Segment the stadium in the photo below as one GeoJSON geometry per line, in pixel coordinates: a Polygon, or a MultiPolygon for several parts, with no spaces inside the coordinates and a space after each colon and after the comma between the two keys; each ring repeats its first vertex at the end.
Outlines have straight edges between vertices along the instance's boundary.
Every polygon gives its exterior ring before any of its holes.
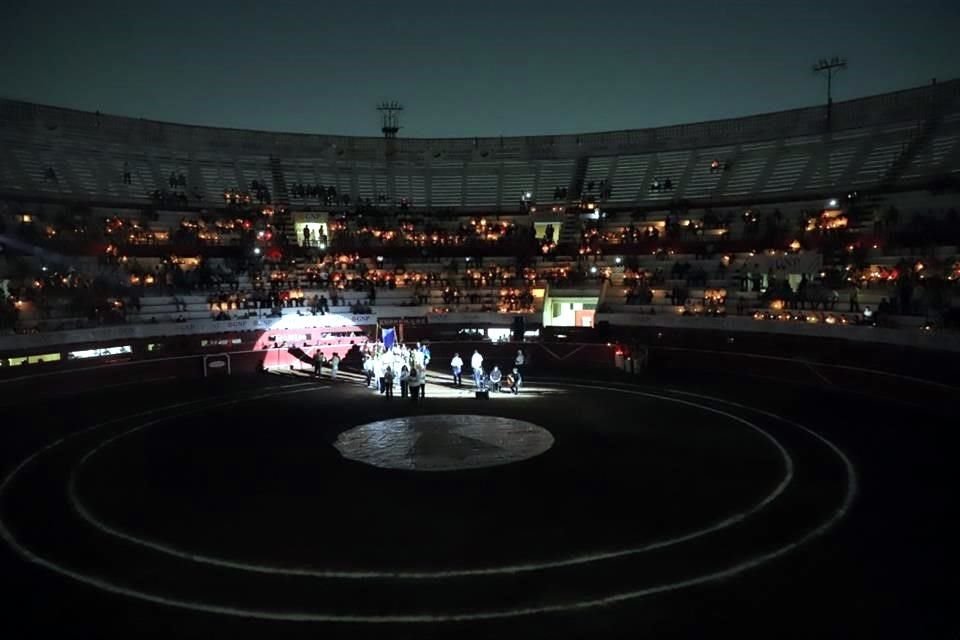
{"type": "Polygon", "coordinates": [[[954,592],[956,356],[960,349],[960,80],[820,106],[660,128],[546,136],[424,139],[398,137],[400,104],[381,104],[383,137],[316,135],[195,126],[0,100],[0,403],[4,416],[0,518],[8,615],[16,638],[68,633],[85,637],[539,637],[702,637],[710,632],[787,637],[948,637],[954,592]]]}

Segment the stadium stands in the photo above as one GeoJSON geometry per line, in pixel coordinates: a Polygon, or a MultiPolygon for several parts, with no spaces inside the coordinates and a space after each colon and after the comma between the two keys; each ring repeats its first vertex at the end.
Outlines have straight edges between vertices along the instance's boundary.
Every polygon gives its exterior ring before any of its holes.
{"type": "Polygon", "coordinates": [[[960,174],[960,81],[835,104],[831,130],[820,107],[710,123],[634,131],[566,136],[456,140],[391,140],[212,129],[109,116],[0,100],[0,281],[4,288],[0,330],[11,333],[51,332],[118,324],[172,324],[198,321],[318,315],[322,295],[333,314],[363,313],[502,326],[521,315],[534,327],[559,319],[564,304],[593,313],[585,322],[639,317],[742,316],[745,320],[898,327],[912,331],[948,328],[957,324],[960,229],[955,202],[960,174]]]}

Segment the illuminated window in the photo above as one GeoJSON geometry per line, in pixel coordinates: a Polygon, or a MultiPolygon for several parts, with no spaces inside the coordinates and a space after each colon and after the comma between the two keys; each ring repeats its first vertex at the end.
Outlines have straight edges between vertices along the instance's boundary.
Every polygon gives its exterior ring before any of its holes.
{"type": "Polygon", "coordinates": [[[59,361],[61,360],[61,355],[58,351],[57,353],[51,353],[27,356],[27,364],[34,364],[59,361]]]}
{"type": "Polygon", "coordinates": [[[158,351],[162,349],[163,345],[162,343],[150,343],[147,347],[147,351],[150,352],[154,352],[158,351]]]}
{"type": "Polygon", "coordinates": [[[127,344],[122,346],[117,346],[68,352],[67,356],[68,360],[73,359],[84,359],[104,357],[132,353],[132,347],[127,344]]]}
{"type": "Polygon", "coordinates": [[[201,347],[214,346],[240,345],[243,341],[239,338],[235,338],[231,339],[205,339],[201,340],[201,347]]]}
{"type": "Polygon", "coordinates": [[[35,364],[49,362],[53,362],[61,360],[61,353],[46,353],[33,355],[12,357],[3,359],[0,359],[0,367],[7,366],[19,366],[27,364],[35,364]]]}

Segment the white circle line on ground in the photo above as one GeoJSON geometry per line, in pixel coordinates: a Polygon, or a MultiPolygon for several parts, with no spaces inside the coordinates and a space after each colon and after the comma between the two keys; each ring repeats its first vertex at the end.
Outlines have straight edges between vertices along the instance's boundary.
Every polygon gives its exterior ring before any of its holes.
{"type": "MultiPolygon", "coordinates": [[[[311,613],[307,612],[282,612],[212,605],[208,603],[170,598],[116,585],[104,580],[78,572],[35,555],[28,549],[19,544],[0,519],[0,534],[23,557],[54,572],[105,591],[145,601],[199,612],[233,616],[243,618],[295,622],[325,622],[381,624],[461,622],[501,619],[541,614],[576,611],[606,606],[661,593],[671,592],[736,576],[786,554],[830,530],[847,513],[856,493],[856,477],[854,468],[845,454],[826,438],[804,426],[769,412],[757,411],[814,435],[840,456],[848,472],[847,490],[842,505],[828,518],[819,525],[793,541],[764,554],[757,555],[725,569],[684,580],[611,595],[606,597],[552,605],[485,612],[444,615],[426,614],[379,616],[365,616],[311,613]]],[[[0,498],[7,484],[6,480],[0,487],[0,498]]],[[[705,399],[725,402],[721,399],[701,396],[705,399]]],[[[593,387],[600,390],[611,387],[593,387]]]]}
{"type": "MultiPolygon", "coordinates": [[[[18,464],[6,477],[0,485],[0,497],[5,492],[8,486],[19,473],[36,459],[45,453],[61,445],[66,442],[106,426],[135,418],[158,414],[164,411],[211,401],[207,398],[197,400],[167,405],[137,413],[115,418],[86,427],[78,431],[70,433],[53,441],[34,452],[18,464]]],[[[0,520],[0,532],[4,531],[0,520]]],[[[301,385],[289,385],[293,386],[303,386],[301,385]]]]}
{"type": "Polygon", "coordinates": [[[843,462],[847,473],[849,489],[844,503],[841,508],[841,515],[845,515],[852,503],[859,489],[859,482],[855,467],[847,455],[834,443],[815,431],[801,424],[766,410],[723,399],[695,393],[669,389],[673,393],[706,399],[731,406],[755,412],[781,421],[807,433],[821,442],[832,450],[843,462]]]}
{"type": "Polygon", "coordinates": [[[777,361],[800,365],[807,365],[847,370],[900,379],[954,391],[960,390],[958,387],[936,381],[898,373],[876,369],[856,366],[823,362],[802,360],[780,356],[775,356],[745,352],[662,346],[654,346],[650,347],[657,350],[700,353],[777,361]]]}
{"type": "Polygon", "coordinates": [[[84,455],[71,472],[68,488],[68,494],[72,507],[84,520],[104,534],[174,557],[198,563],[254,573],[335,579],[371,579],[426,580],[448,579],[475,576],[512,575],[581,565],[649,552],[687,542],[730,527],[751,517],[779,498],[792,481],[794,474],[794,463],[789,453],[776,438],[749,421],[724,411],[684,400],[629,390],[615,389],[621,393],[639,394],[673,403],[690,406],[723,416],[748,427],[765,437],[776,448],[784,467],[784,475],[770,493],[749,508],[717,521],[706,527],[677,536],[651,542],[638,547],[578,555],[557,560],[479,568],[438,571],[388,570],[334,570],[288,567],[242,562],[193,552],[149,538],[133,535],[110,525],[95,516],[83,503],[76,489],[76,478],[81,468],[100,451],[119,439],[165,419],[161,419],[140,425],[104,441],[84,455]]]}
{"type": "MultiPolygon", "coordinates": [[[[68,434],[53,441],[29,455],[16,466],[4,479],[0,485],[0,498],[1,498],[15,478],[19,474],[37,458],[69,441],[107,426],[133,419],[157,414],[166,411],[199,404],[221,399],[221,398],[204,398],[186,402],[176,403],[136,413],[107,420],[68,434]]],[[[316,387],[315,383],[301,383],[290,385],[282,385],[277,388],[288,389],[310,386],[316,387]]],[[[1,517],[0,520],[0,537],[8,538],[8,531],[1,517]]],[[[209,408],[216,406],[212,404],[209,408]]]]}

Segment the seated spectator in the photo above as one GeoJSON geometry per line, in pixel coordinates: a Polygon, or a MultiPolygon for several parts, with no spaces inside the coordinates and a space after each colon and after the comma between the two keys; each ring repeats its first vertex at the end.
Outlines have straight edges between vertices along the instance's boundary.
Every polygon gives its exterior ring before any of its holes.
{"type": "Polygon", "coordinates": [[[511,373],[507,378],[507,384],[511,391],[512,395],[517,395],[519,391],[522,381],[522,379],[518,368],[514,367],[511,373]]]}
{"type": "Polygon", "coordinates": [[[502,377],[502,373],[498,366],[494,366],[490,372],[489,377],[490,388],[492,391],[499,392],[501,388],[502,377]]]}

